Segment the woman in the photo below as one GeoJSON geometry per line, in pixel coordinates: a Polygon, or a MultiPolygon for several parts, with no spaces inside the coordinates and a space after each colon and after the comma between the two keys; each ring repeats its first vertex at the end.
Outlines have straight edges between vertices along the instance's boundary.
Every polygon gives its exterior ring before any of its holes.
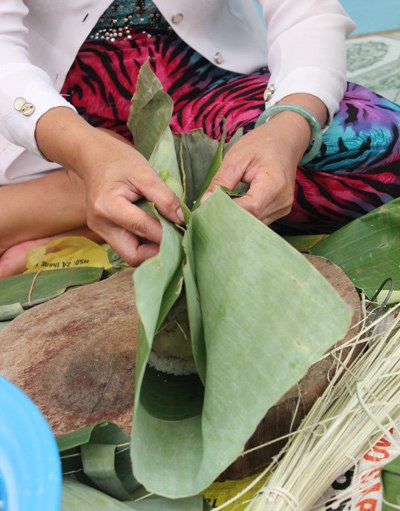
{"type": "Polygon", "coordinates": [[[336,0],[260,0],[268,35],[253,4],[242,0],[143,0],[139,1],[79,0],[67,4],[59,0],[2,0],[0,7],[0,185],[0,277],[20,271],[27,249],[50,236],[76,232],[108,242],[132,266],[155,254],[161,239],[161,226],[134,205],[141,196],[155,203],[162,215],[176,223],[183,222],[178,198],[168,189],[129,141],[126,123],[138,69],[147,58],[175,104],[172,126],[173,131],[188,131],[201,127],[213,138],[221,136],[220,118],[226,117],[229,136],[242,126],[247,133],[232,146],[208,191],[221,184],[232,189],[240,180],[250,184],[248,193],[236,202],[267,224],[283,218],[286,225],[324,231],[331,230],[398,194],[398,178],[392,172],[399,157],[399,108],[354,85],[345,97],[345,38],[355,26],[336,0]],[[317,157],[300,170],[296,169],[315,134],[316,124],[329,126],[317,157]],[[286,107],[253,130],[254,124],[263,110],[277,104],[286,107]],[[378,134],[385,128],[384,140],[375,140],[370,131],[376,122],[378,134]],[[365,107],[360,123],[356,111],[365,107]]]}

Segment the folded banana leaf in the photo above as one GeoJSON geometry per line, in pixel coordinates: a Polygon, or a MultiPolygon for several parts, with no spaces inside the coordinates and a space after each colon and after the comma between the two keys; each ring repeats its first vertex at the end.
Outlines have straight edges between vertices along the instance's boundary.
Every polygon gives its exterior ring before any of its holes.
{"type": "Polygon", "coordinates": [[[202,130],[196,130],[189,133],[179,134],[174,134],[175,145],[180,165],[181,175],[185,176],[184,185],[186,204],[191,211],[199,195],[199,193],[215,157],[218,146],[218,142],[206,136],[202,130]]]}
{"type": "Polygon", "coordinates": [[[133,478],[129,449],[129,441],[124,432],[117,425],[110,423],[99,423],[68,434],[58,438],[57,441],[61,457],[63,474],[80,473],[81,479],[94,486],[99,490],[119,500],[131,499],[135,492],[141,485],[133,478]]]}
{"type": "Polygon", "coordinates": [[[244,445],[266,413],[327,349],[346,334],[352,313],[336,292],[305,258],[267,227],[238,206],[221,191],[216,191],[210,199],[192,215],[184,240],[187,258],[185,264],[190,267],[190,279],[185,279],[189,315],[196,316],[190,321],[193,353],[198,370],[191,380],[154,370],[148,363],[153,337],[171,305],[170,287],[182,265],[180,256],[172,260],[172,245],[177,255],[182,242],[180,235],[172,236],[173,228],[163,221],[164,234],[159,255],[139,267],[135,274],[136,301],[142,324],[138,348],[135,408],[132,436],[132,453],[135,477],[151,492],[174,498],[197,494],[211,483],[242,452],[244,445]]]}
{"type": "Polygon", "coordinates": [[[8,322],[16,317],[21,314],[24,310],[20,303],[12,303],[10,304],[0,305],[0,316],[1,322],[8,322]]]}
{"type": "Polygon", "coordinates": [[[135,146],[145,157],[151,165],[173,190],[178,196],[182,195],[182,187],[178,160],[175,150],[175,144],[172,132],[169,126],[173,108],[172,100],[163,90],[161,84],[152,72],[147,61],[141,68],[135,93],[132,99],[132,105],[128,125],[135,141],[135,146]]]}
{"type": "Polygon", "coordinates": [[[24,310],[30,307],[47,301],[62,294],[70,287],[92,283],[100,280],[103,272],[103,268],[97,268],[85,267],[83,268],[71,268],[59,270],[52,270],[43,272],[22,274],[2,279],[0,279],[0,321],[11,320],[24,310]]]}
{"type": "Polygon", "coordinates": [[[57,438],[64,475],[62,511],[92,511],[93,509],[105,511],[115,511],[132,509],[138,511],[203,511],[204,501],[203,497],[195,497],[187,499],[172,500],[152,496],[133,479],[129,450],[129,441],[124,432],[117,425],[110,423],[99,423],[73,432],[57,438]]]}
{"type": "Polygon", "coordinates": [[[62,495],[62,511],[91,511],[95,510],[108,511],[128,511],[129,508],[123,503],[98,490],[69,477],[64,477],[62,495]]]}
{"type": "Polygon", "coordinates": [[[360,289],[370,298],[374,295],[384,280],[391,277],[397,284],[397,289],[400,289],[400,199],[395,199],[390,202],[353,221],[321,241],[310,249],[311,254],[323,256],[335,263],[348,275],[356,287],[360,289]]]}
{"type": "Polygon", "coordinates": [[[177,501],[173,501],[161,498],[150,498],[138,501],[127,501],[121,502],[95,489],[83,484],[71,477],[66,477],[63,483],[62,511],[127,511],[131,510],[136,511],[205,511],[207,508],[202,497],[194,497],[177,501]]]}
{"type": "MultiPolygon", "coordinates": [[[[159,254],[136,269],[134,277],[137,309],[141,320],[137,353],[135,402],[131,446],[135,477],[152,493],[172,498],[183,498],[198,494],[240,455],[246,442],[270,407],[305,374],[309,367],[331,346],[346,334],[353,313],[336,292],[302,255],[271,230],[237,205],[221,190],[217,190],[205,204],[198,208],[199,199],[222,160],[225,143],[207,144],[206,159],[210,166],[208,171],[199,163],[201,135],[194,135],[177,143],[187,224],[184,232],[160,217],[163,233],[159,254]],[[186,347],[191,344],[191,360],[182,362],[179,355],[159,357],[158,346],[160,335],[164,335],[169,322],[174,324],[186,347]],[[186,299],[187,321],[175,318],[173,312],[186,299]],[[196,152],[195,169],[187,147],[194,143],[196,152]],[[198,167],[203,174],[202,179],[195,178],[198,167]],[[215,146],[214,157],[210,153],[211,145],[215,146]]],[[[171,105],[160,90],[161,86],[146,63],[139,73],[145,87],[137,85],[129,127],[139,136],[139,148],[150,160],[159,162],[156,168],[160,175],[177,179],[175,160],[164,153],[174,150],[168,127],[171,105]],[[165,108],[152,132],[149,127],[161,108],[165,108]],[[146,123],[148,136],[141,138],[140,123],[146,123]],[[163,162],[173,161],[171,172],[163,162]]]]}
{"type": "Polygon", "coordinates": [[[385,500],[383,504],[382,511],[391,511],[399,508],[400,504],[400,456],[394,460],[388,464],[383,467],[381,479],[382,479],[383,489],[383,496],[385,500]]]}

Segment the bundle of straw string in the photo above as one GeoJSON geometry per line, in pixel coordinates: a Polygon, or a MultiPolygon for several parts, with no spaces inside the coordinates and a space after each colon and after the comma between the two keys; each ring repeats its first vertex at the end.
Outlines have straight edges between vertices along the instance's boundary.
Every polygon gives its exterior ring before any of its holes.
{"type": "MultiPolygon", "coordinates": [[[[400,304],[375,320],[368,319],[365,309],[363,328],[356,337],[330,354],[336,361],[337,367],[324,394],[316,402],[296,432],[292,433],[286,447],[264,472],[253,482],[252,486],[272,471],[272,475],[247,506],[245,511],[308,511],[313,509],[317,503],[322,506],[321,497],[334,481],[357,463],[370,448],[384,435],[392,436],[392,432],[400,434],[396,422],[400,417],[400,304]],[[348,367],[354,348],[361,343],[366,343],[366,347],[353,364],[348,367]]],[[[342,494],[343,499],[356,500],[355,488],[350,488],[348,495],[342,494]]],[[[235,499],[220,506],[217,510],[228,507],[235,499]]]]}
{"type": "MultiPolygon", "coordinates": [[[[366,322],[360,333],[345,346],[340,346],[340,352],[350,345],[352,349],[361,342],[367,342],[367,348],[349,368],[346,363],[351,358],[351,349],[343,360],[338,352],[331,353],[337,362],[338,368],[324,394],[316,402],[302,423],[300,429],[293,434],[286,447],[283,458],[275,465],[272,475],[264,486],[247,507],[248,511],[286,510],[305,511],[311,510],[333,481],[349,469],[384,435],[392,436],[391,430],[399,433],[396,423],[400,416],[400,317],[391,321],[400,310],[400,306],[396,306],[380,318],[372,322],[366,322]]],[[[354,487],[348,497],[356,498],[354,487]]]]}

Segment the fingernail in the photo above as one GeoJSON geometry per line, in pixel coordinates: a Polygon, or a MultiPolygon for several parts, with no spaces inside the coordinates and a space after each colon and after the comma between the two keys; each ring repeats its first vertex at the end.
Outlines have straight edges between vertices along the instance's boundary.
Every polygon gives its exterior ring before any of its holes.
{"type": "Polygon", "coordinates": [[[179,219],[183,222],[184,222],[184,214],[181,208],[179,208],[176,212],[177,215],[179,219]]]}
{"type": "Polygon", "coordinates": [[[201,199],[200,203],[202,204],[209,198],[212,193],[212,192],[209,191],[205,193],[201,199]]]}

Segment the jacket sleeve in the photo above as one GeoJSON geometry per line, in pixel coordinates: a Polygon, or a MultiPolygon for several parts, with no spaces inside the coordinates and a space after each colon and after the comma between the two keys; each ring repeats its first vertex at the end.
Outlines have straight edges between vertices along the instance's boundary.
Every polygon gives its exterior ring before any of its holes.
{"type": "Polygon", "coordinates": [[[346,50],[345,39],[356,26],[341,6],[337,0],[258,0],[262,7],[264,19],[267,25],[268,65],[271,72],[270,84],[266,92],[266,107],[271,106],[286,96],[295,93],[308,93],[316,96],[324,102],[328,110],[330,121],[337,109],[346,89],[346,50]]]}
{"type": "Polygon", "coordinates": [[[51,78],[44,70],[33,64],[29,48],[29,33],[24,21],[29,12],[27,7],[22,0],[0,0],[0,133],[9,141],[27,149],[34,154],[41,155],[35,140],[35,129],[37,121],[44,113],[52,108],[60,106],[73,108],[57,91],[51,78]]]}

